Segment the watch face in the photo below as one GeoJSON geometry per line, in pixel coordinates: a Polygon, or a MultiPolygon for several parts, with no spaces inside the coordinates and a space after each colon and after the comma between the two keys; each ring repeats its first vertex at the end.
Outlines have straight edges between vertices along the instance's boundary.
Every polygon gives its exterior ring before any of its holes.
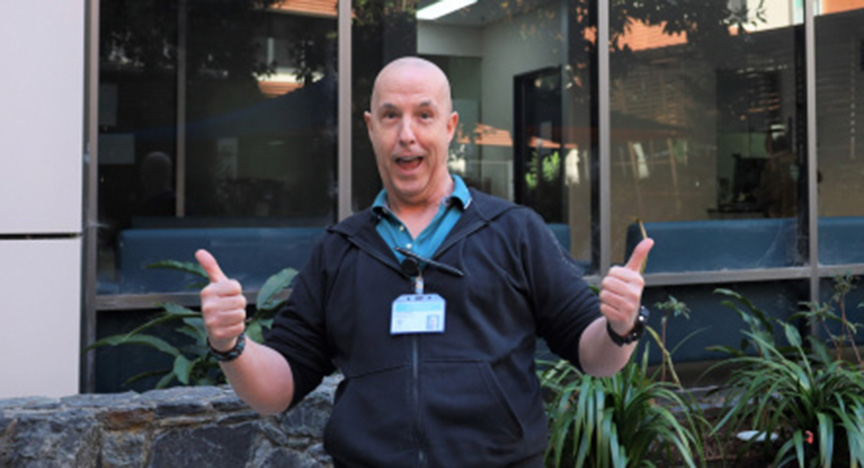
{"type": "Polygon", "coordinates": [[[640,338],[642,335],[646,326],[649,314],[648,309],[642,306],[636,320],[633,331],[627,337],[630,342],[634,341],[640,338]]]}
{"type": "Polygon", "coordinates": [[[633,330],[624,336],[621,336],[614,332],[607,320],[607,331],[613,342],[621,346],[631,343],[639,339],[643,335],[649,315],[648,309],[642,306],[634,324],[633,330]]]}

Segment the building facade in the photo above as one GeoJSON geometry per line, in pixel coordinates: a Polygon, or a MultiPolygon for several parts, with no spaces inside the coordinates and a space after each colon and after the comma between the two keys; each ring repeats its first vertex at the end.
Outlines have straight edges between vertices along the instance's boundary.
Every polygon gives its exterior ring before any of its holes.
{"type": "MultiPolygon", "coordinates": [[[[46,350],[37,360],[51,384],[31,377],[34,360],[10,368],[22,386],[0,383],[0,394],[112,391],[155,359],[137,348],[79,352],[84,345],[142,322],[164,301],[196,305],[193,277],[147,266],[161,260],[191,261],[195,248],[209,248],[253,296],[266,278],[286,266],[299,268],[323,228],[369,205],[381,186],[362,118],[377,70],[392,58],[414,54],[433,60],[449,75],[460,123],[450,156],[450,169],[476,188],[536,208],[595,285],[611,265],[623,262],[644,228],[657,242],[646,267],[647,306],[674,297],[689,304],[690,320],[673,320],[667,328],[676,361],[698,363],[718,358],[707,347],[737,343],[740,325],[712,291],[718,287],[738,290],[774,317],[787,320],[809,302],[830,300],[834,276],[864,274],[864,141],[856,137],[864,123],[856,116],[864,97],[864,0],[744,0],[658,3],[533,0],[516,2],[428,0],[239,0],[218,2],[77,0],[47,12],[20,0],[0,6],[4,56],[12,65],[2,79],[4,148],[0,150],[0,241],[2,286],[17,313],[3,312],[21,332],[0,344],[8,356],[23,348],[46,350]]],[[[862,299],[852,291],[850,311],[862,299]]]]}

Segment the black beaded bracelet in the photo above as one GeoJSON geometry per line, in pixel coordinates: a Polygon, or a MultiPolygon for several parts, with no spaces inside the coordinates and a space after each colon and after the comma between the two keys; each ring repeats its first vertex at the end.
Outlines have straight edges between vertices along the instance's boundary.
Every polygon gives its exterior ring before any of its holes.
{"type": "Polygon", "coordinates": [[[217,362],[229,362],[234,360],[240,356],[244,350],[246,341],[245,336],[245,332],[242,332],[237,338],[236,344],[232,349],[225,352],[221,352],[213,348],[209,341],[209,336],[207,339],[207,344],[211,353],[217,362]]]}

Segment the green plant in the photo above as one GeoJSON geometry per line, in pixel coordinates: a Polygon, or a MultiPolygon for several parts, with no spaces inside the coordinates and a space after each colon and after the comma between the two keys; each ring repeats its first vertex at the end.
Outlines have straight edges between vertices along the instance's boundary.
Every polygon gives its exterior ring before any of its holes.
{"type": "Polygon", "coordinates": [[[848,273],[844,275],[839,275],[834,278],[834,293],[829,301],[821,303],[817,302],[804,303],[808,307],[807,311],[797,314],[792,318],[802,318],[813,321],[821,325],[829,338],[832,342],[836,353],[836,359],[841,360],[847,344],[851,349],[859,366],[864,367],[864,362],[855,344],[855,337],[859,324],[851,322],[848,317],[846,306],[846,297],[855,287],[853,277],[848,273]],[[828,326],[829,321],[839,322],[841,329],[840,335],[834,334],[828,326]],[[836,309],[840,309],[840,315],[836,314],[836,309]]]}
{"type": "MultiPolygon", "coordinates": [[[[748,300],[734,291],[719,288],[716,292],[732,298],[723,302],[743,319],[750,329],[743,331],[745,338],[740,349],[729,347],[710,348],[730,354],[732,358],[712,366],[710,372],[721,366],[730,366],[730,377],[722,389],[727,392],[723,417],[716,423],[713,434],[725,429],[728,435],[744,429],[756,430],[758,435],[750,439],[743,449],[748,449],[760,438],[769,440],[772,435],[779,440],[773,466],[784,466],[797,460],[798,466],[830,466],[834,463],[856,467],[864,464],[864,379],[859,371],[844,361],[833,359],[823,343],[811,337],[807,348],[798,330],[791,324],[767,317],[765,313],[748,300]],[[779,324],[788,345],[780,346],[775,342],[773,322],[779,324]]],[[[764,452],[775,449],[775,445],[764,443],[764,452]]]]}
{"type": "MultiPolygon", "coordinates": [[[[207,336],[201,312],[173,303],[158,303],[162,310],[152,319],[127,333],[114,335],[103,338],[86,347],[85,351],[104,346],[135,345],[151,347],[174,358],[172,368],[148,371],[134,376],[126,381],[127,385],[138,380],[154,376],[161,376],[155,387],[163,388],[176,383],[184,385],[212,385],[225,383],[225,378],[217,362],[210,353],[206,340],[207,336]],[[154,334],[144,333],[159,325],[167,323],[176,324],[172,334],[178,339],[170,341],[183,341],[187,344],[176,345],[154,334]]],[[[296,269],[286,268],[268,278],[258,292],[255,313],[247,319],[246,334],[251,339],[261,343],[265,329],[269,329],[272,324],[272,315],[285,301],[285,291],[296,274],[296,269]]],[[[191,286],[198,288],[206,284],[207,276],[198,263],[167,260],[148,265],[148,268],[164,268],[190,273],[203,280],[191,286]]]]}
{"type": "Polygon", "coordinates": [[[548,183],[553,182],[560,176],[560,156],[558,151],[554,151],[548,155],[540,157],[536,149],[532,151],[532,157],[528,164],[525,176],[526,186],[531,190],[536,189],[539,181],[543,181],[548,183]],[[539,156],[541,168],[539,170],[537,162],[539,156]]]}
{"type": "MultiPolygon", "coordinates": [[[[613,467],[657,466],[655,460],[678,459],[683,465],[693,467],[703,455],[701,425],[704,421],[701,412],[689,394],[669,383],[655,381],[646,374],[649,353],[646,348],[640,364],[632,361],[613,377],[599,378],[583,374],[566,361],[561,360],[540,373],[541,383],[552,394],[547,404],[551,438],[546,454],[546,466],[613,467]]],[[[664,461],[658,466],[666,466],[664,461]]]]}
{"type": "MultiPolygon", "coordinates": [[[[654,307],[664,313],[661,323],[661,333],[659,339],[661,349],[666,349],[666,332],[670,314],[673,318],[682,317],[689,319],[690,310],[686,303],[679,301],[673,296],[670,295],[668,300],[663,302],[657,302],[654,307]]],[[[661,373],[660,380],[665,382],[667,363],[668,360],[665,355],[661,365],[661,373]]],[[[641,228],[641,221],[639,221],[640,225],[641,228]]],[[[672,368],[670,362],[670,369],[672,368]]],[[[677,380],[677,376],[674,376],[677,380]]]]}

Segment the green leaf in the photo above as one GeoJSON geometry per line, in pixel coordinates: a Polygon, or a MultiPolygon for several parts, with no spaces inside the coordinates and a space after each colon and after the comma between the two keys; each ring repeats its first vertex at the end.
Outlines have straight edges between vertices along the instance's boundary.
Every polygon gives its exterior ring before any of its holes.
{"type": "Polygon", "coordinates": [[[278,295],[290,285],[297,273],[296,269],[290,268],[286,268],[269,277],[259,291],[257,298],[257,308],[260,310],[271,311],[277,308],[286,300],[278,295]]]}
{"type": "Polygon", "coordinates": [[[192,372],[193,368],[193,363],[186,358],[183,354],[176,356],[173,368],[173,372],[177,379],[184,385],[188,385],[190,382],[190,376],[192,372]]]}
{"type": "Polygon", "coordinates": [[[754,331],[762,329],[769,335],[773,335],[773,326],[765,313],[754,305],[749,299],[734,291],[723,288],[718,288],[713,292],[725,295],[735,299],[746,307],[746,311],[738,307],[732,301],[722,301],[721,303],[735,311],[750,327],[754,331]]]}
{"type": "Polygon", "coordinates": [[[136,328],[129,332],[126,336],[132,336],[160,324],[189,317],[200,317],[200,314],[189,309],[173,303],[161,303],[157,305],[162,307],[164,311],[155,318],[136,328]]]}
{"type": "Polygon", "coordinates": [[[800,334],[797,329],[793,326],[787,323],[780,323],[784,329],[785,335],[791,346],[798,348],[802,345],[802,342],[800,334]]]}
{"type": "Polygon", "coordinates": [[[545,459],[553,466],[586,466],[611,468],[621,466],[654,466],[648,458],[660,453],[678,453],[685,466],[695,466],[693,452],[703,454],[699,429],[694,426],[699,410],[679,395],[687,394],[685,390],[677,389],[672,383],[654,382],[646,376],[646,367],[632,360],[612,378],[598,378],[579,374],[574,371],[575,379],[566,381],[559,379],[560,375],[571,375],[560,363],[553,370],[547,369],[545,373],[544,386],[554,394],[551,403],[547,404],[550,422],[550,446],[545,459]],[[674,406],[682,407],[682,424],[669,408],[674,406]],[[562,454],[566,444],[569,450],[562,454]]]}
{"type": "Polygon", "coordinates": [[[834,422],[831,417],[821,412],[817,414],[819,425],[818,434],[819,432],[819,447],[821,456],[820,465],[831,467],[834,448],[834,422]]]}
{"type": "Polygon", "coordinates": [[[157,337],[151,335],[141,334],[132,336],[124,335],[115,335],[104,338],[87,347],[87,350],[101,346],[115,346],[125,344],[131,344],[147,346],[154,348],[162,352],[176,357],[181,353],[176,347],[157,337]]]}
{"type": "Polygon", "coordinates": [[[157,389],[162,389],[168,387],[172,381],[176,378],[176,376],[173,372],[169,372],[158,382],[157,383],[155,387],[157,389]]]}
{"type": "Polygon", "coordinates": [[[203,324],[203,320],[199,319],[199,323],[184,323],[184,325],[176,328],[175,332],[179,334],[185,335],[193,339],[195,344],[198,346],[206,346],[206,340],[207,336],[203,324]]]}
{"type": "Polygon", "coordinates": [[[151,377],[159,376],[163,376],[167,374],[170,374],[171,370],[167,369],[161,369],[163,370],[146,371],[135,375],[127,379],[123,384],[127,386],[135,382],[151,377]]]}
{"type": "Polygon", "coordinates": [[[262,326],[260,321],[254,321],[247,324],[246,329],[246,336],[253,341],[260,343],[263,341],[263,333],[262,326]]]}
{"type": "Polygon", "coordinates": [[[162,307],[165,312],[176,318],[201,317],[201,313],[175,303],[159,303],[158,305],[162,307]]]}
{"type": "Polygon", "coordinates": [[[144,267],[148,269],[166,269],[179,271],[195,275],[207,280],[209,279],[205,271],[201,265],[196,262],[184,262],[173,260],[163,260],[151,263],[144,267]]]}

